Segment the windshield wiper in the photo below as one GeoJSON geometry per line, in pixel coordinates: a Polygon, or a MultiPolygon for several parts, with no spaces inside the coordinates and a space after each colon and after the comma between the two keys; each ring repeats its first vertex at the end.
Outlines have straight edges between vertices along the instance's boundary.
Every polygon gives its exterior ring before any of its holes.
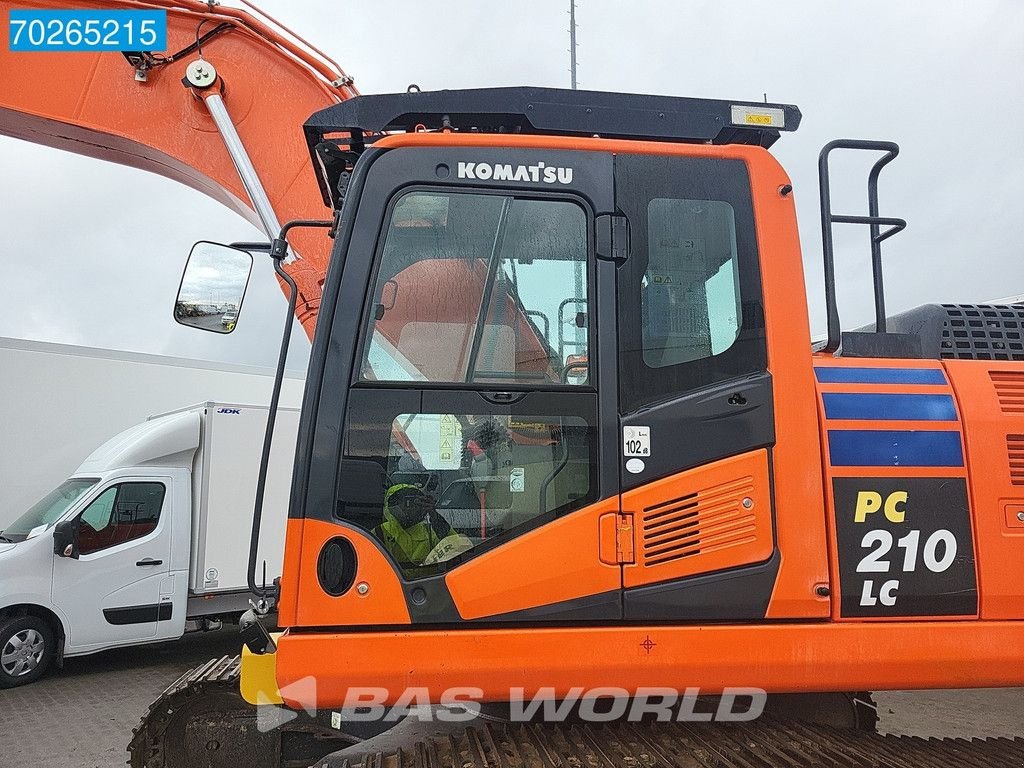
{"type": "Polygon", "coordinates": [[[16,543],[13,540],[5,536],[0,531],[0,542],[12,543],[16,543]]]}
{"type": "MultiPolygon", "coordinates": [[[[495,282],[512,202],[512,198],[504,198],[498,220],[488,265],[488,270],[486,276],[476,320],[476,324],[469,357],[465,379],[465,383],[472,383],[475,374],[487,315],[495,282]]],[[[491,343],[493,351],[493,340],[491,343]]]]}

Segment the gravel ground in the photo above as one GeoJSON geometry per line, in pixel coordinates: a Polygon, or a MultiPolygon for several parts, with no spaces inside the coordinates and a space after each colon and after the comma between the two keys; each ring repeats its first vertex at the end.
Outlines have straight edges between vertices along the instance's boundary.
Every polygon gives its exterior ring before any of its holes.
{"type": "MultiPolygon", "coordinates": [[[[0,768],[109,768],[125,764],[131,731],[152,700],[181,673],[205,659],[238,652],[237,627],[225,627],[222,631],[193,635],[174,643],[114,651],[67,661],[65,669],[53,671],[38,683],[22,688],[0,691],[0,768]]],[[[992,691],[978,690],[923,692],[876,692],[883,732],[906,735],[975,737],[1024,735],[1024,688],[992,691]]]]}
{"type": "Polygon", "coordinates": [[[28,686],[0,691],[0,768],[109,768],[126,765],[128,741],[142,714],[163,689],[189,668],[210,658],[239,652],[238,627],[227,626],[221,631],[189,635],[177,642],[120,649],[84,657],[66,659],[64,670],[52,670],[42,679],[28,686]]]}
{"type": "Polygon", "coordinates": [[[889,734],[928,737],[1013,737],[1024,736],[1024,688],[992,690],[978,689],[937,691],[891,691],[874,693],[880,716],[880,730],[889,734]]]}

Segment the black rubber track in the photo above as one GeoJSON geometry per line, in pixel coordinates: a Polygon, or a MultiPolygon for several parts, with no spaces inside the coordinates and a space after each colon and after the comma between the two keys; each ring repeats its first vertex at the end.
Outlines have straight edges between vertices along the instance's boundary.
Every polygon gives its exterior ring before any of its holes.
{"type": "Polygon", "coordinates": [[[343,768],[656,768],[785,768],[829,766],[857,768],[1019,768],[1024,765],[1024,739],[929,739],[889,736],[763,718],[753,723],[715,724],[660,723],[599,726],[538,724],[477,726],[444,737],[423,739],[405,749],[357,755],[358,746],[347,749],[344,758],[329,758],[316,765],[343,768]]]}
{"type": "Polygon", "coordinates": [[[323,756],[351,745],[356,739],[329,727],[329,713],[318,716],[271,706],[260,710],[244,701],[239,692],[240,656],[213,659],[185,673],[167,688],[143,716],[140,724],[134,731],[128,748],[130,768],[304,768],[315,764],[323,756]]]}
{"type": "Polygon", "coordinates": [[[445,732],[426,729],[432,735],[383,743],[378,750],[351,744],[351,738],[330,728],[323,717],[301,715],[268,732],[259,726],[256,709],[244,702],[238,692],[240,658],[226,656],[190,670],[173,683],[150,708],[135,731],[129,748],[131,768],[257,768],[302,767],[325,768],[812,768],[1024,768],[1024,739],[928,739],[882,735],[852,728],[834,728],[765,716],[752,723],[618,723],[609,725],[476,723],[464,729],[449,724],[445,732]]]}

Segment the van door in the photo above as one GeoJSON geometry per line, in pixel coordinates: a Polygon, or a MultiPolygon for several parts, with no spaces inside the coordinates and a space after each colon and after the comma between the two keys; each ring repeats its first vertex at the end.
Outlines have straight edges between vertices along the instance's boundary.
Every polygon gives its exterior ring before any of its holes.
{"type": "Polygon", "coordinates": [[[117,479],[100,490],[79,515],[79,559],[54,556],[52,588],[52,603],[65,617],[69,628],[66,649],[69,653],[87,652],[109,646],[157,639],[160,625],[182,617],[174,616],[174,578],[171,574],[171,477],[133,477],[117,479]]]}

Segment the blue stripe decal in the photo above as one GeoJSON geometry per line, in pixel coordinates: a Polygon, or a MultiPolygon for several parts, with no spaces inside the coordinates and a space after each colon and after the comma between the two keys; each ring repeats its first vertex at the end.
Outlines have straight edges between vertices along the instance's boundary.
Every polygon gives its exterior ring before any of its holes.
{"type": "Polygon", "coordinates": [[[939,369],[899,368],[871,368],[822,366],[814,369],[818,381],[824,383],[904,384],[945,385],[947,381],[943,371],[939,369]]]}
{"type": "Polygon", "coordinates": [[[828,430],[828,437],[831,466],[960,467],[964,465],[960,435],[959,431],[883,431],[861,430],[828,430]]]}
{"type": "Polygon", "coordinates": [[[823,393],[822,396],[827,419],[957,421],[957,416],[952,397],[948,395],[913,394],[853,393],[823,393]]]}

